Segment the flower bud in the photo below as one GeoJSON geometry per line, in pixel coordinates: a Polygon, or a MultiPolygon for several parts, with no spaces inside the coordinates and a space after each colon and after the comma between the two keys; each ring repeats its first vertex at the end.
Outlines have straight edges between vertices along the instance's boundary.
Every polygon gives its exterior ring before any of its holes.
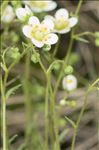
{"type": "Polygon", "coordinates": [[[69,106],[74,108],[75,106],[76,108],[76,102],[73,100],[69,102],[69,106]]]}
{"type": "Polygon", "coordinates": [[[55,63],[53,66],[54,71],[55,70],[59,70],[60,68],[60,64],[59,63],[55,63]]]}
{"type": "Polygon", "coordinates": [[[7,64],[12,63],[12,61],[16,61],[19,60],[21,55],[18,48],[17,47],[13,47],[7,51],[6,54],[6,63],[9,63],[7,64]]]}
{"type": "Polygon", "coordinates": [[[49,51],[51,49],[51,45],[45,44],[43,47],[44,52],[45,51],[49,51]]]}
{"type": "Polygon", "coordinates": [[[72,75],[68,75],[64,77],[62,81],[62,85],[64,90],[71,91],[77,88],[77,80],[75,76],[71,74],[72,75]]]}
{"type": "Polygon", "coordinates": [[[37,54],[32,54],[31,59],[31,60],[33,63],[37,63],[39,61],[39,57],[40,57],[39,53],[35,53],[37,54]]]}
{"type": "Polygon", "coordinates": [[[95,36],[99,38],[99,32],[95,32],[95,36]]]}
{"type": "Polygon", "coordinates": [[[66,75],[67,74],[72,74],[73,72],[73,67],[69,65],[69,66],[66,67],[64,71],[66,75]]]}
{"type": "Polygon", "coordinates": [[[60,101],[60,105],[63,106],[67,105],[66,104],[66,103],[65,99],[61,99],[60,101]]]}
{"type": "Polygon", "coordinates": [[[98,48],[99,46],[99,38],[96,38],[95,40],[95,44],[98,48]]]}

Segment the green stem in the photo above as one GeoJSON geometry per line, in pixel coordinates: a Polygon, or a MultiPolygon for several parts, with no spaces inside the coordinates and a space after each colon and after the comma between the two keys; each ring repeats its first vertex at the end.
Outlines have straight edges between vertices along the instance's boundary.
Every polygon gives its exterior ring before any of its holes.
{"type": "Polygon", "coordinates": [[[75,15],[78,15],[82,4],[84,0],[79,0],[78,5],[76,10],[75,15]]]}
{"type": "Polygon", "coordinates": [[[6,87],[6,83],[8,75],[9,74],[5,72],[4,80],[4,84],[2,80],[2,74],[1,77],[1,90],[2,100],[2,104],[1,102],[2,106],[2,127],[3,141],[3,150],[7,150],[6,149],[8,150],[8,140],[7,133],[7,129],[6,125],[7,127],[6,120],[6,100],[5,93],[6,87]]]}
{"type": "Polygon", "coordinates": [[[60,44],[60,36],[59,34],[59,39],[56,45],[52,56],[53,56],[53,59],[56,55],[60,44]]]}
{"type": "MultiPolygon", "coordinates": [[[[49,105],[48,101],[49,97],[50,83],[50,75],[51,74],[47,73],[47,71],[40,58],[38,58],[38,61],[45,75],[46,79],[46,86],[45,99],[45,149],[48,150],[49,150],[48,137],[49,139],[49,114],[48,109],[49,109],[48,105],[49,105]]],[[[36,49],[35,51],[33,44],[32,46],[34,54],[36,54],[36,49]]]]}
{"type": "Polygon", "coordinates": [[[49,133],[49,116],[48,112],[49,108],[48,109],[49,102],[48,104],[49,94],[49,80],[47,76],[47,83],[46,88],[45,101],[45,146],[46,150],[49,150],[48,145],[48,138],[49,136],[48,137],[49,133]]]}
{"type": "Polygon", "coordinates": [[[78,129],[80,123],[84,113],[86,106],[88,98],[88,95],[90,91],[95,85],[96,84],[99,82],[99,77],[88,89],[85,95],[85,98],[83,106],[78,117],[75,128],[74,127],[74,132],[72,141],[71,150],[74,150],[75,146],[75,143],[78,129]]]}
{"type": "Polygon", "coordinates": [[[74,31],[75,30],[72,30],[71,35],[70,43],[67,51],[67,55],[65,57],[64,62],[62,66],[62,68],[59,75],[58,80],[57,80],[54,92],[54,97],[55,97],[58,87],[60,83],[63,72],[63,71],[67,64],[69,59],[72,48],[73,42],[74,41],[72,37],[73,37],[74,31]]]}
{"type": "Polygon", "coordinates": [[[29,144],[30,141],[28,140],[31,140],[31,136],[30,138],[31,133],[29,129],[30,129],[30,125],[32,120],[32,105],[30,96],[28,84],[29,84],[30,69],[30,51],[28,51],[26,55],[25,70],[25,78],[23,82],[23,85],[25,97],[25,104],[26,118],[26,134],[25,132],[26,136],[25,134],[26,138],[25,136],[26,144],[26,145],[29,144]]]}
{"type": "Polygon", "coordinates": [[[87,35],[95,36],[95,34],[91,32],[84,32],[82,33],[76,34],[75,33],[74,38],[77,36],[78,37],[82,36],[87,35]]]}
{"type": "MultiPolygon", "coordinates": [[[[68,52],[65,58],[61,71],[57,81],[56,84],[53,94],[52,99],[52,104],[53,102],[52,107],[53,105],[52,110],[53,114],[50,116],[52,116],[53,122],[55,124],[53,124],[55,131],[55,133],[56,143],[55,143],[57,147],[57,150],[60,150],[60,147],[58,135],[58,129],[56,116],[55,107],[55,101],[56,93],[58,89],[59,84],[63,73],[64,68],[66,65],[68,61],[72,47],[73,43],[73,38],[71,38],[68,50],[68,52]]],[[[72,33],[73,35],[73,32],[72,33]]]]}
{"type": "MultiPolygon", "coordinates": [[[[73,44],[74,41],[73,36],[75,32],[75,28],[74,28],[71,33],[71,37],[69,46],[67,51],[67,55],[65,57],[63,65],[62,64],[62,69],[61,70],[58,78],[56,84],[53,95],[54,107],[54,111],[53,109],[54,113],[54,127],[56,127],[55,135],[56,137],[56,146],[57,144],[59,148],[58,132],[57,123],[56,125],[55,117],[56,119],[55,114],[55,98],[58,88],[59,85],[62,77],[63,71],[67,64],[69,60],[72,48],[73,44]]],[[[77,7],[75,14],[77,16],[80,10],[80,8],[82,4],[83,0],[80,0],[77,7]]]]}
{"type": "MultiPolygon", "coordinates": [[[[75,33],[75,28],[74,28],[71,33],[71,37],[69,46],[67,51],[67,55],[65,57],[63,65],[60,73],[55,87],[54,95],[56,95],[57,90],[61,79],[64,68],[64,66],[65,68],[67,64],[69,59],[72,48],[74,40],[73,38],[75,33]]],[[[80,10],[83,0],[80,0],[77,7],[75,14],[77,16],[80,10]]]]}

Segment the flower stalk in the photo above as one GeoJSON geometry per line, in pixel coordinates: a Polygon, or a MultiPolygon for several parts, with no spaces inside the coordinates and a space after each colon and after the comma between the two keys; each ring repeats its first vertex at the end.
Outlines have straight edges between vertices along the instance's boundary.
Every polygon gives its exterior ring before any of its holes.
{"type": "Polygon", "coordinates": [[[99,82],[99,77],[88,89],[86,93],[85,92],[85,97],[83,106],[78,117],[77,121],[75,125],[73,137],[72,141],[71,150],[74,150],[75,146],[76,139],[78,128],[84,113],[88,99],[88,95],[89,93],[95,85],[99,82]]]}
{"type": "MultiPolygon", "coordinates": [[[[1,77],[1,90],[2,100],[2,104],[1,102],[2,106],[2,128],[3,142],[3,150],[4,150],[8,149],[7,140],[7,136],[6,123],[6,100],[5,93],[5,89],[2,78],[2,74],[1,77]]],[[[6,79],[7,74],[5,77],[5,84],[6,86],[6,81],[7,77],[6,79]]]]}

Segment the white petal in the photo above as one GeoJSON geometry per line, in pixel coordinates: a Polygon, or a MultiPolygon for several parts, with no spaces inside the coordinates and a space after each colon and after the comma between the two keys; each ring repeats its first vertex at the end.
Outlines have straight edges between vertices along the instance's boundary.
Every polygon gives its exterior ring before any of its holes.
{"type": "Polygon", "coordinates": [[[67,10],[63,8],[59,9],[55,14],[55,18],[61,18],[61,17],[65,19],[68,19],[69,14],[67,10]]]}
{"type": "Polygon", "coordinates": [[[22,19],[26,16],[26,12],[24,8],[17,8],[16,10],[16,14],[19,19],[22,20],[24,20],[22,19]]]}
{"type": "Polygon", "coordinates": [[[37,39],[32,38],[31,40],[34,45],[39,48],[43,47],[44,45],[44,43],[36,40],[37,39]]]}
{"type": "Polygon", "coordinates": [[[25,9],[28,15],[32,15],[33,14],[30,8],[26,5],[25,4],[25,9]]]}
{"type": "Polygon", "coordinates": [[[48,35],[48,39],[45,41],[43,42],[46,44],[52,45],[56,43],[57,43],[58,39],[58,36],[56,34],[52,33],[48,35]]]}
{"type": "Polygon", "coordinates": [[[56,19],[54,17],[50,15],[46,15],[45,18],[45,19],[49,19],[53,21],[56,19]]]}
{"type": "Polygon", "coordinates": [[[63,88],[69,91],[71,91],[77,88],[77,80],[75,76],[71,75],[66,75],[68,76],[64,77],[62,82],[63,88]],[[69,81],[71,82],[68,82],[69,81]]]}
{"type": "Polygon", "coordinates": [[[30,34],[31,32],[31,27],[27,25],[26,24],[23,28],[23,30],[22,30],[25,36],[29,38],[31,38],[30,34]]]}
{"type": "Polygon", "coordinates": [[[53,1],[46,1],[48,2],[48,6],[47,7],[46,6],[44,10],[46,11],[50,11],[55,9],[57,7],[57,3],[53,1]]]}
{"type": "Polygon", "coordinates": [[[54,28],[54,24],[52,20],[50,19],[46,19],[41,23],[44,24],[48,29],[52,30],[54,28]]]}
{"type": "Polygon", "coordinates": [[[75,17],[73,17],[69,19],[70,27],[72,27],[76,25],[78,21],[79,20],[75,17]]]}
{"type": "Polygon", "coordinates": [[[33,16],[29,18],[29,24],[31,25],[35,25],[40,24],[40,22],[38,18],[34,16],[33,16]]]}
{"type": "Polygon", "coordinates": [[[55,30],[56,33],[64,34],[69,32],[70,30],[70,28],[66,29],[68,28],[61,30],[55,30]]]}

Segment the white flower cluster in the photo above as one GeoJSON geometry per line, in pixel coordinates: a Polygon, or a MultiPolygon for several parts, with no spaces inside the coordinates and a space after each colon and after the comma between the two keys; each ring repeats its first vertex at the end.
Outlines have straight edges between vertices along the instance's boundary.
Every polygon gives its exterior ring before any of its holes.
{"type": "Polygon", "coordinates": [[[76,25],[78,21],[79,20],[75,17],[73,17],[69,18],[69,14],[67,10],[63,8],[59,9],[55,14],[55,17],[50,16],[50,15],[45,16],[44,20],[40,23],[39,19],[35,16],[34,15],[33,13],[39,13],[45,11],[50,11],[56,8],[57,5],[56,2],[52,1],[53,0],[49,0],[47,1],[43,0],[41,1],[22,1],[26,4],[25,8],[19,8],[16,10],[16,14],[18,18],[22,21],[26,20],[28,17],[28,24],[24,26],[23,27],[23,34],[30,39],[35,46],[40,48],[44,46],[45,44],[49,45],[53,45],[54,44],[58,41],[58,37],[55,33],[65,34],[66,33],[70,31],[72,27],[76,25]]]}

